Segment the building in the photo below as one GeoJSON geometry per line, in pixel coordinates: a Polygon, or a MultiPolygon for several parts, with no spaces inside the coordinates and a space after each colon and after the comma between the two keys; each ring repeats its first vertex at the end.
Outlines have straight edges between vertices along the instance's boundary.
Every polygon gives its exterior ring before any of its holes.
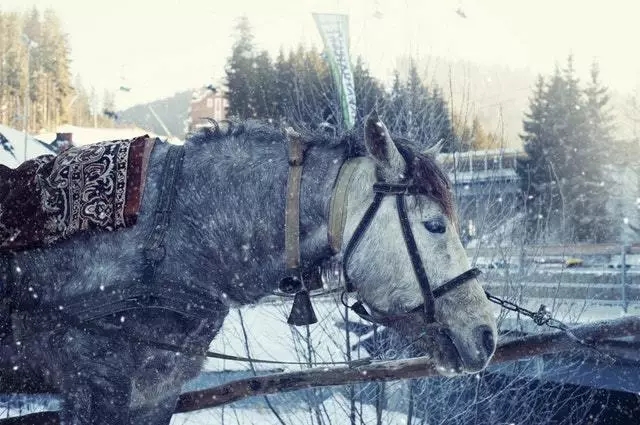
{"type": "Polygon", "coordinates": [[[203,126],[207,125],[207,118],[213,119],[217,121],[225,120],[226,116],[226,111],[228,106],[228,102],[221,90],[212,85],[208,85],[194,91],[192,97],[188,112],[188,117],[185,123],[185,129],[187,133],[195,130],[203,126]]]}
{"type": "Polygon", "coordinates": [[[458,208],[462,237],[465,242],[477,238],[484,238],[490,235],[497,236],[504,230],[504,225],[517,215],[520,195],[519,177],[516,171],[517,160],[527,156],[523,151],[512,149],[498,149],[494,150],[471,151],[441,154],[437,158],[447,172],[453,184],[458,208]]]}

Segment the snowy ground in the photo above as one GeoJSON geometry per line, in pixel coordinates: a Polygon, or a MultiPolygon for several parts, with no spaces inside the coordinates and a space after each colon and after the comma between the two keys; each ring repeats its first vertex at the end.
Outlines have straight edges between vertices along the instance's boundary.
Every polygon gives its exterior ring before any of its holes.
{"type": "MultiPolygon", "coordinates": [[[[177,414],[172,418],[171,425],[280,425],[281,423],[275,416],[273,412],[265,406],[258,409],[238,409],[231,406],[185,414],[177,414]]],[[[324,422],[335,425],[349,423],[349,400],[338,394],[323,403],[318,410],[324,422]]],[[[316,419],[316,412],[307,408],[277,411],[285,424],[312,425],[319,423],[316,419]]],[[[407,416],[396,412],[384,411],[382,415],[382,423],[386,425],[407,425],[407,416]]],[[[374,406],[364,405],[361,413],[357,419],[358,423],[372,424],[376,423],[376,410],[374,406]]]]}
{"type": "MultiPolygon", "coordinates": [[[[209,348],[214,351],[241,356],[250,355],[255,358],[294,362],[308,362],[309,347],[306,342],[307,336],[304,328],[291,327],[286,322],[290,307],[290,301],[275,302],[231,311],[224,323],[222,330],[209,348]],[[241,313],[247,334],[249,353],[246,346],[241,324],[240,315],[241,313]]],[[[344,330],[335,324],[344,322],[344,308],[335,297],[321,299],[315,298],[313,304],[319,323],[309,327],[310,344],[313,348],[313,360],[317,362],[344,361],[346,338],[344,330]]],[[[243,363],[225,360],[208,359],[203,369],[213,371],[247,369],[247,363],[243,363]]],[[[272,369],[274,365],[256,364],[256,369],[272,369]]],[[[366,352],[354,351],[351,357],[369,356],[366,352]]],[[[284,365],[277,367],[289,370],[301,367],[284,365]]],[[[350,337],[352,344],[357,340],[357,335],[351,333],[350,337]]],[[[360,320],[352,314],[349,319],[356,322],[360,320]]]]}

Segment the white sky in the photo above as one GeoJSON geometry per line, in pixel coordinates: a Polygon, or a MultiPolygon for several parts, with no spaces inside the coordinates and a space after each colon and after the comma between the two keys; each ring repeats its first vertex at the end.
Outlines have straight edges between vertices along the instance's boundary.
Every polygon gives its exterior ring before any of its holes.
{"type": "Polygon", "coordinates": [[[288,48],[300,43],[321,45],[311,12],[340,12],[349,14],[352,54],[363,54],[375,74],[382,78],[388,78],[398,56],[408,54],[423,57],[431,55],[465,59],[486,64],[502,64],[544,73],[552,72],[555,61],[563,63],[569,51],[575,54],[577,67],[585,76],[592,58],[599,59],[604,83],[624,93],[640,85],[640,57],[638,53],[640,0],[294,0],[120,0],[98,1],[64,0],[2,0],[1,10],[21,10],[35,5],[42,9],[50,7],[56,10],[70,39],[73,72],[81,75],[85,84],[95,86],[99,94],[105,89],[117,89],[122,83],[132,88],[131,93],[119,93],[116,101],[119,108],[169,95],[177,91],[200,86],[223,77],[225,60],[230,53],[235,18],[246,13],[253,26],[258,46],[276,53],[281,44],[288,48]],[[461,7],[468,17],[464,20],[454,12],[461,7]],[[382,18],[373,16],[378,10],[382,18]]]}

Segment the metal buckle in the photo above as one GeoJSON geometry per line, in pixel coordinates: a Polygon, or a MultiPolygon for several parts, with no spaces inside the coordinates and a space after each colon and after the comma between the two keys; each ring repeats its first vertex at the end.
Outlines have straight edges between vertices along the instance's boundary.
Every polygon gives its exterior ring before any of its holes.
{"type": "Polygon", "coordinates": [[[344,286],[344,276],[343,272],[342,259],[336,256],[334,256],[322,262],[322,263],[319,267],[319,274],[323,289],[331,289],[344,286]]]}

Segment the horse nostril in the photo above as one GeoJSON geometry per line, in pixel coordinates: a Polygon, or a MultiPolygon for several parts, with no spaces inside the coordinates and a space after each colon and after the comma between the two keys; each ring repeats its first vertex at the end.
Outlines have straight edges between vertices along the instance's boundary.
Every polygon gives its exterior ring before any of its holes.
{"type": "Polygon", "coordinates": [[[483,325],[476,328],[475,333],[481,345],[484,349],[487,355],[490,356],[494,351],[496,346],[494,337],[493,332],[489,326],[483,325]]]}

